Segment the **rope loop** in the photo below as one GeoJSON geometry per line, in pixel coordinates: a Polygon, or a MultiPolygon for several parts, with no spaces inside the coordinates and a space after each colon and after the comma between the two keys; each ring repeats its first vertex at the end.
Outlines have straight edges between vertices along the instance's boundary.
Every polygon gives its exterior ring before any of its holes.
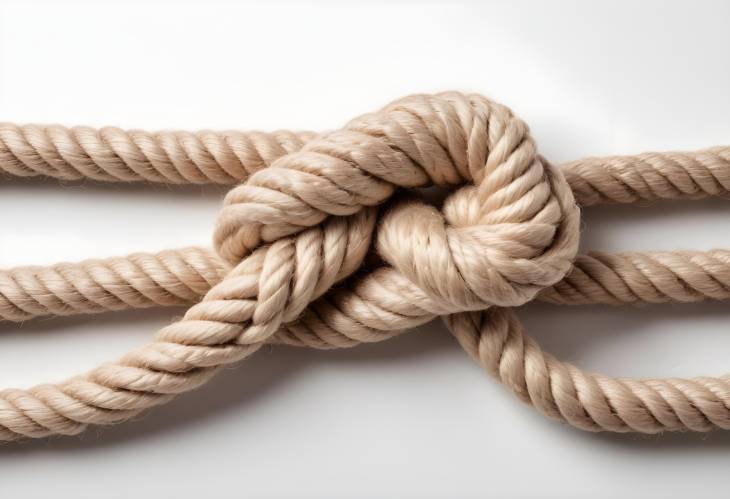
{"type": "MultiPolygon", "coordinates": [[[[568,273],[577,251],[579,213],[570,188],[560,172],[539,156],[527,125],[504,106],[477,95],[450,94],[418,95],[395,101],[378,112],[355,118],[343,129],[319,136],[299,151],[280,158],[229,192],[216,226],[214,242],[219,255],[234,266],[263,245],[280,246],[289,238],[298,241],[315,231],[328,235],[335,220],[343,220],[386,201],[396,190],[434,185],[456,189],[446,201],[443,213],[418,201],[398,201],[382,218],[377,237],[377,248],[383,260],[448,313],[486,309],[492,305],[518,306],[534,298],[539,291],[558,282],[568,273]]],[[[292,251],[275,267],[278,273],[312,265],[318,254],[292,251]]],[[[266,317],[295,318],[307,300],[295,300],[278,295],[281,314],[267,313],[266,317]]],[[[307,299],[318,298],[337,278],[320,282],[307,299]]],[[[265,287],[260,287],[258,299],[267,296],[265,287]]],[[[272,279],[262,279],[269,286],[272,279]]]]}

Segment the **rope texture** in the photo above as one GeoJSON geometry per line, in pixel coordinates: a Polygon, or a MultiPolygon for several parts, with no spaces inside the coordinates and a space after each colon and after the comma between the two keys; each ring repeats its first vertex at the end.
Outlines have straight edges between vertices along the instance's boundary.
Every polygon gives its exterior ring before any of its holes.
{"type": "MultiPolygon", "coordinates": [[[[248,180],[229,191],[214,232],[215,250],[225,263],[198,249],[6,272],[3,279],[3,316],[14,321],[50,313],[104,309],[178,303],[206,293],[180,320],[160,330],[153,341],[116,361],[61,383],[0,391],[0,439],[79,433],[88,424],[114,424],[203,384],[221,367],[242,360],[268,342],[330,349],[383,340],[440,315],[465,350],[518,396],[547,415],[587,430],[654,432],[730,428],[730,381],[727,377],[659,380],[612,379],[583,372],[544,353],[524,332],[511,309],[537,297],[558,303],[664,301],[691,301],[707,297],[723,299],[728,291],[727,252],[590,255],[577,258],[580,214],[573,193],[583,205],[603,201],[626,202],[725,194],[730,166],[726,147],[694,153],[657,155],[674,165],[640,155],[638,161],[648,165],[638,177],[622,171],[629,160],[599,161],[592,170],[569,164],[563,173],[540,157],[526,125],[505,107],[477,95],[446,94],[410,96],[350,122],[344,129],[320,135],[285,135],[305,144],[250,168],[236,153],[239,175],[248,180]],[[456,188],[440,211],[413,198],[398,195],[381,214],[377,208],[399,191],[429,185],[456,188]],[[383,263],[363,265],[373,242],[383,263]]],[[[173,150],[135,147],[109,133],[71,131],[74,141],[43,142],[44,129],[4,126],[0,162],[10,175],[50,175],[65,178],[148,180],[182,178],[189,182],[219,181],[221,151],[234,150],[214,134],[182,134],[197,146],[173,150]],[[217,158],[179,167],[191,149],[196,157],[217,158]],[[135,150],[134,169],[118,152],[135,150]],[[95,158],[89,150],[99,145],[107,153],[95,158]]]]}
{"type": "Polygon", "coordinates": [[[165,131],[153,133],[137,130],[126,131],[113,127],[98,129],[87,127],[68,128],[57,125],[44,126],[1,123],[0,128],[0,171],[7,175],[19,177],[46,176],[68,181],[86,179],[101,181],[145,182],[179,184],[235,184],[284,155],[301,149],[316,134],[309,132],[278,131],[271,133],[230,131],[224,132],[202,131],[195,133],[180,131],[165,131]]]}
{"type": "MultiPolygon", "coordinates": [[[[6,175],[21,177],[46,176],[68,181],[86,179],[103,181],[144,182],[179,184],[234,184],[244,181],[254,172],[269,166],[281,156],[300,150],[304,144],[316,136],[314,132],[277,131],[272,133],[229,131],[224,132],[204,131],[193,133],[182,131],[152,133],[138,130],[127,131],[112,127],[100,128],[27,125],[0,123],[0,171],[6,175]]],[[[660,199],[692,199],[709,196],[727,196],[730,189],[730,145],[691,152],[655,152],[636,155],[582,159],[562,165],[562,170],[580,206],[587,206],[603,202],[625,203],[648,202],[660,199]]]]}
{"type": "Polygon", "coordinates": [[[0,271],[0,320],[19,322],[42,316],[66,316],[162,306],[174,306],[191,305],[200,300],[211,287],[221,281],[231,267],[209,249],[190,247],[177,250],[166,250],[155,254],[137,253],[122,257],[88,260],[77,263],[61,263],[47,267],[29,266],[0,271]]]}
{"type": "MultiPolygon", "coordinates": [[[[0,321],[23,322],[37,317],[88,314],[163,306],[190,306],[197,302],[228,273],[231,267],[210,248],[189,247],[155,253],[138,253],[123,257],[88,260],[76,263],[62,263],[47,267],[21,267],[0,272],[0,321]]],[[[572,269],[564,279],[540,292],[535,299],[561,305],[667,303],[685,303],[706,300],[730,300],[730,250],[714,250],[710,251],[639,252],[606,253],[594,252],[577,256],[572,269]]]]}

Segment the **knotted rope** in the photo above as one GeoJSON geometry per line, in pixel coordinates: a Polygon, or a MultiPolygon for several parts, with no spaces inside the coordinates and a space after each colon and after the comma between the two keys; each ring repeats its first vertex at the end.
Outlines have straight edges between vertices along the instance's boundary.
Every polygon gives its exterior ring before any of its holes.
{"type": "Polygon", "coordinates": [[[189,303],[203,296],[180,320],[160,330],[153,341],[116,361],[61,383],[0,391],[0,440],[78,433],[87,425],[117,423],[205,383],[220,367],[242,360],[267,343],[334,349],[383,340],[440,316],[466,351],[517,395],[544,414],[586,430],[653,433],[668,430],[706,431],[715,427],[730,428],[730,378],[628,380],[585,373],[543,352],[524,332],[512,309],[537,297],[555,303],[625,303],[730,298],[730,255],[727,251],[577,255],[580,205],[725,195],[730,185],[730,147],[696,152],[585,160],[557,168],[539,156],[527,126],[505,107],[477,95],[447,93],[406,97],[330,133],[152,133],[5,125],[0,128],[0,169],[13,176],[49,175],[57,178],[188,183],[240,183],[228,193],[214,233],[216,254],[195,248],[49,267],[13,269],[0,273],[0,317],[18,321],[41,315],[98,312],[106,310],[189,303]],[[431,185],[454,189],[440,210],[397,192],[431,185]],[[373,245],[380,259],[368,256],[373,245]]]}

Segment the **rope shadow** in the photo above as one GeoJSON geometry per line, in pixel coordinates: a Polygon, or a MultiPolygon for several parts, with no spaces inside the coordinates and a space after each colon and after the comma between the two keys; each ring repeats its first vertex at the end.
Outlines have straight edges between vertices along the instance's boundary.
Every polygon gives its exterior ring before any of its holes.
{"type": "Polygon", "coordinates": [[[135,182],[107,182],[88,179],[78,180],[61,180],[43,176],[33,177],[12,177],[0,174],[0,192],[5,189],[22,189],[30,191],[37,191],[39,195],[47,191],[58,193],[59,189],[72,195],[85,192],[97,192],[107,194],[117,192],[122,194],[141,195],[147,196],[152,195],[167,195],[173,197],[179,197],[183,200],[194,196],[201,197],[221,198],[231,189],[232,185],[198,184],[182,184],[135,182]]]}

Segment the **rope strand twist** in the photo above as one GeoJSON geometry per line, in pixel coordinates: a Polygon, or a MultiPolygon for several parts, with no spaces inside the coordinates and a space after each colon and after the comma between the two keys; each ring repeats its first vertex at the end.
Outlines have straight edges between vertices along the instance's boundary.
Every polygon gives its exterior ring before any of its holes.
{"type": "Polygon", "coordinates": [[[519,397],[547,415],[586,430],[654,432],[730,428],[730,378],[627,380],[588,374],[545,353],[524,332],[512,309],[537,298],[557,303],[690,301],[730,296],[730,260],[726,252],[578,256],[579,210],[574,194],[582,204],[722,195],[730,185],[730,154],[727,147],[673,157],[674,165],[664,168],[668,156],[637,156],[642,168],[630,170],[622,158],[558,169],[540,156],[526,124],[506,107],[480,96],[449,93],[405,97],[372,114],[361,115],[341,129],[323,134],[280,132],[273,135],[211,132],[152,134],[111,130],[76,129],[0,126],[0,165],[14,176],[49,175],[65,179],[229,183],[244,179],[227,194],[213,234],[216,254],[196,249],[119,259],[0,272],[0,299],[0,315],[14,321],[36,316],[187,303],[202,297],[182,318],[159,331],[152,342],[112,362],[61,383],[0,391],[0,440],[80,433],[86,425],[118,423],[205,383],[220,367],[242,360],[267,343],[337,349],[382,340],[440,316],[466,351],[519,397]],[[407,192],[432,185],[451,190],[440,211],[407,192]],[[655,265],[653,278],[627,278],[655,265]],[[367,257],[374,246],[380,261],[367,257]],[[116,285],[135,293],[114,292],[116,285]]]}

